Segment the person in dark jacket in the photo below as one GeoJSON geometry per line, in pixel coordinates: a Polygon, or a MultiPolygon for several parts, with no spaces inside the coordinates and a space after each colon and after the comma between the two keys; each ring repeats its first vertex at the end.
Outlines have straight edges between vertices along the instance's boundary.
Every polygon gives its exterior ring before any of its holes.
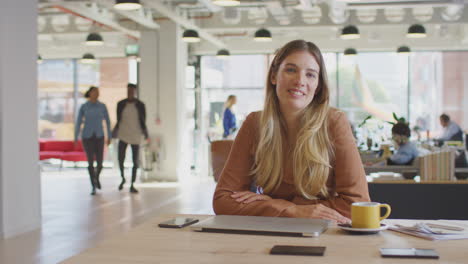
{"type": "Polygon", "coordinates": [[[129,83],[127,86],[127,98],[118,102],[117,107],[117,123],[113,131],[114,131],[113,136],[119,139],[118,148],[118,159],[122,180],[118,188],[121,191],[126,181],[124,174],[124,164],[127,146],[130,144],[132,151],[133,164],[132,175],[132,180],[130,188],[130,192],[134,193],[138,193],[137,189],[133,186],[136,179],[139,161],[139,146],[143,137],[148,141],[148,134],[145,121],[146,119],[146,112],[144,103],[136,98],[137,86],[134,84],[129,83]]]}
{"type": "Polygon", "coordinates": [[[397,152],[387,159],[387,165],[411,165],[416,158],[417,158],[419,154],[417,148],[413,143],[409,141],[411,135],[411,131],[408,125],[402,122],[399,122],[392,127],[392,137],[397,147],[397,152]]]}
{"type": "Polygon", "coordinates": [[[75,126],[75,146],[77,143],[83,121],[84,125],[81,135],[84,148],[87,156],[88,164],[88,170],[92,188],[91,195],[96,195],[96,188],[101,190],[101,185],[99,180],[99,176],[102,169],[104,144],[104,139],[105,139],[103,130],[102,121],[105,120],[107,129],[107,144],[109,144],[111,135],[110,126],[110,121],[106,105],[98,101],[99,94],[99,90],[96,86],[91,86],[84,96],[89,100],[80,107],[75,126]],[[94,169],[94,159],[97,163],[97,167],[94,169]]]}
{"type": "Polygon", "coordinates": [[[236,117],[234,113],[232,108],[235,103],[236,105],[237,99],[238,98],[234,95],[229,95],[225,103],[225,109],[223,115],[223,127],[224,129],[223,138],[226,138],[237,130],[236,121],[236,117]]]}

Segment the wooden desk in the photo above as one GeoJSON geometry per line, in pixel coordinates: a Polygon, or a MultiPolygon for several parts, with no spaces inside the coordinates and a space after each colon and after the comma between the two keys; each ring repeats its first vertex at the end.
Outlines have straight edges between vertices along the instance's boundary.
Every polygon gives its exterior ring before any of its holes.
{"type": "Polygon", "coordinates": [[[366,175],[368,175],[372,173],[383,172],[391,172],[403,174],[406,173],[411,173],[416,175],[419,174],[419,167],[411,166],[406,166],[393,165],[389,166],[364,166],[365,171],[366,175]]]}
{"type": "MultiPolygon", "coordinates": [[[[399,247],[434,248],[440,255],[440,260],[423,260],[426,263],[467,263],[466,250],[468,246],[468,240],[432,241],[406,235],[387,230],[374,235],[351,235],[335,227],[331,227],[323,234],[316,238],[285,237],[210,233],[190,231],[189,227],[181,229],[165,229],[156,227],[158,223],[169,219],[174,216],[157,217],[133,229],[127,233],[104,241],[94,248],[89,249],[63,262],[64,263],[162,263],[214,263],[218,264],[261,263],[275,264],[308,263],[334,264],[339,263],[353,264],[372,263],[421,263],[422,260],[394,259],[384,259],[380,257],[379,248],[384,247],[399,247]],[[273,246],[278,244],[287,245],[326,246],[325,257],[301,256],[275,256],[269,255],[269,251],[273,246]]],[[[415,220],[399,220],[398,222],[404,224],[413,224],[415,220]]],[[[468,221],[457,221],[457,223],[462,224],[468,227],[468,221]]],[[[207,217],[198,215],[193,217],[203,219],[207,217]]],[[[397,220],[387,220],[391,222],[397,220]]]]}

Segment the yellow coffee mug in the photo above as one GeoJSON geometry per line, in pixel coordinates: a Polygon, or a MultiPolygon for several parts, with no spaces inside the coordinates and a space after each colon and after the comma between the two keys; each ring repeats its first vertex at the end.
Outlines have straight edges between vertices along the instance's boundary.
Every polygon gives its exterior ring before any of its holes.
{"type": "Polygon", "coordinates": [[[381,204],[377,202],[358,202],[356,203],[352,203],[351,209],[351,213],[352,227],[355,228],[364,228],[375,229],[380,227],[380,221],[387,218],[391,212],[391,207],[387,204],[381,204]],[[381,216],[380,211],[381,206],[382,207],[386,208],[386,212],[384,216],[381,216]]]}

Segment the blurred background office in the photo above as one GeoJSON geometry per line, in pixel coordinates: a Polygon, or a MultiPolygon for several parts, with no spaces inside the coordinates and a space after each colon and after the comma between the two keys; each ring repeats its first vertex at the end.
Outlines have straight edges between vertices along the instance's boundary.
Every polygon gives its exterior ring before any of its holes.
{"type": "MultiPolygon", "coordinates": [[[[345,112],[356,132],[356,144],[364,163],[393,154],[397,149],[393,146],[391,127],[403,117],[411,130],[410,140],[416,146],[420,157],[447,151],[466,163],[466,136],[468,125],[468,3],[464,0],[426,0],[404,1],[376,0],[363,1],[347,0],[224,1],[230,6],[220,5],[223,1],[197,0],[168,1],[136,0],[124,4],[125,0],[55,0],[25,1],[3,0],[0,12],[0,42],[0,101],[1,178],[0,185],[0,233],[8,237],[41,227],[41,194],[48,194],[49,183],[41,187],[41,180],[48,180],[51,172],[64,171],[56,177],[69,182],[71,174],[76,173],[78,179],[87,180],[86,159],[83,150],[62,142],[73,141],[74,121],[77,117],[79,107],[86,100],[81,96],[89,86],[99,86],[100,100],[110,109],[115,109],[118,101],[126,96],[126,83],[138,84],[138,98],[146,104],[148,129],[151,144],[139,156],[147,161],[142,168],[141,186],[163,181],[189,185],[194,180],[211,179],[210,145],[223,137],[222,117],[225,100],[230,95],[236,95],[236,127],[240,127],[248,113],[262,109],[266,72],[277,48],[294,39],[304,39],[316,43],[323,50],[331,92],[330,104],[345,112]],[[443,113],[461,128],[463,141],[448,140],[441,144],[435,140],[443,136],[444,128],[439,118],[443,113]],[[135,10],[121,10],[122,6],[135,10]]],[[[117,168],[115,143],[104,154],[105,179],[120,182],[117,168]]],[[[411,164],[418,175],[425,158],[411,164]]],[[[461,162],[452,174],[464,176],[461,162]]],[[[110,111],[111,127],[116,123],[115,111],[110,111]]],[[[365,168],[369,174],[386,168],[365,168]]],[[[152,187],[139,189],[143,197],[152,187]]]]}

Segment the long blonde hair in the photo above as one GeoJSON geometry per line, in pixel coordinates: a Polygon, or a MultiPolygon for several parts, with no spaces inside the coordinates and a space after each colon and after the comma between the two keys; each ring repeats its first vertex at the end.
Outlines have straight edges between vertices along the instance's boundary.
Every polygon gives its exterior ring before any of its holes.
{"type": "Polygon", "coordinates": [[[255,156],[255,163],[252,172],[255,176],[256,184],[262,187],[265,193],[277,190],[281,184],[284,162],[285,138],[287,132],[286,124],[280,109],[279,100],[276,93],[276,85],[272,84],[272,77],[276,75],[281,64],[287,56],[298,51],[308,51],[316,60],[320,67],[319,82],[312,102],[303,110],[296,142],[293,151],[293,168],[294,182],[296,189],[304,198],[312,199],[318,195],[326,197],[329,195],[326,184],[331,168],[330,162],[333,157],[333,151],[328,133],[329,89],[324,61],[321,52],[315,44],[301,40],[296,40],[288,43],[279,50],[271,64],[266,81],[266,92],[264,108],[260,118],[260,132],[258,144],[255,156]]]}

